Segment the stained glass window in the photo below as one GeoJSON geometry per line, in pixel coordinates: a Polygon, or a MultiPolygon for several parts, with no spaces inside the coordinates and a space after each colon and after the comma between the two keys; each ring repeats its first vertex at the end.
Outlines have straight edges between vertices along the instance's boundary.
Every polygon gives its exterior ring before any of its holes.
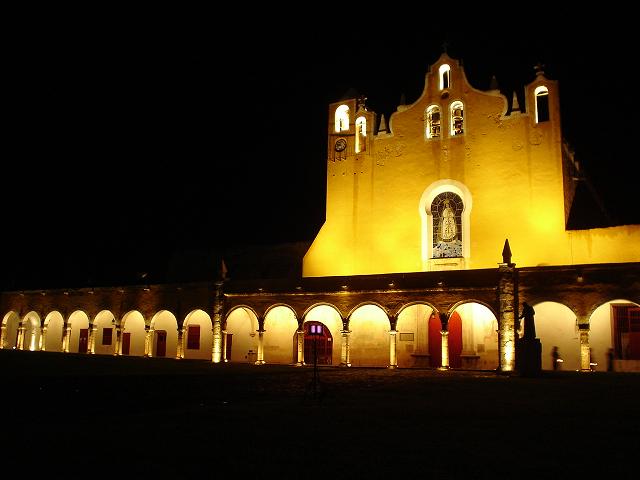
{"type": "Polygon", "coordinates": [[[462,221],[463,203],[461,198],[453,192],[443,192],[435,197],[431,205],[431,209],[433,221],[433,258],[451,258],[462,257],[462,221]]]}

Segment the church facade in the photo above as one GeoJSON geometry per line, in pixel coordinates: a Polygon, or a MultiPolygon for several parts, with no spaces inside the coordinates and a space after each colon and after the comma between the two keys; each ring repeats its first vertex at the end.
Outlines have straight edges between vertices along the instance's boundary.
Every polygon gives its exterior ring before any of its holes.
{"type": "Polygon", "coordinates": [[[541,71],[525,89],[523,109],[496,90],[480,91],[469,84],[460,63],[445,53],[427,70],[423,94],[411,105],[400,105],[388,122],[369,111],[363,98],[348,98],[329,105],[328,127],[326,220],[302,260],[301,278],[239,280],[223,276],[204,283],[1,293],[2,348],[96,354],[206,359],[216,362],[241,362],[303,365],[315,362],[326,365],[403,368],[447,368],[517,371],[516,345],[526,331],[519,312],[525,302],[534,308],[535,329],[528,328],[540,340],[542,369],[554,369],[552,352],[557,346],[564,369],[640,371],[640,225],[629,225],[584,229],[567,229],[580,172],[571,152],[562,139],[558,85],[541,71]]]}

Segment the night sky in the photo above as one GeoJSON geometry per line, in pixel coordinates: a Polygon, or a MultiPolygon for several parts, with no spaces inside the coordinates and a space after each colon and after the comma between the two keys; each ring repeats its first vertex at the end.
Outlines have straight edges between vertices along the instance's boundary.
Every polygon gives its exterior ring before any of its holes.
{"type": "Polygon", "coordinates": [[[209,28],[164,24],[147,27],[117,25],[95,29],[93,25],[56,30],[28,38],[8,57],[11,92],[10,128],[5,132],[12,147],[4,149],[3,247],[0,266],[3,290],[126,283],[145,272],[149,281],[162,281],[168,260],[178,252],[201,249],[220,250],[233,246],[312,240],[324,219],[328,104],[341,98],[350,87],[367,96],[368,108],[388,118],[404,96],[409,105],[420,96],[428,67],[438,59],[446,40],[449,55],[462,60],[471,86],[486,90],[493,74],[507,97],[535,78],[534,64],[543,63],[548,78],[560,80],[563,131],[595,187],[618,223],[640,223],[639,214],[633,211],[635,179],[628,169],[637,164],[637,153],[628,148],[638,92],[628,92],[627,71],[635,57],[627,41],[629,31],[602,20],[568,33],[564,24],[534,29],[507,23],[485,29],[405,33],[395,21],[393,27],[376,24],[344,35],[345,45],[332,49],[336,37],[311,26],[258,28],[238,23],[228,36],[209,28]]]}

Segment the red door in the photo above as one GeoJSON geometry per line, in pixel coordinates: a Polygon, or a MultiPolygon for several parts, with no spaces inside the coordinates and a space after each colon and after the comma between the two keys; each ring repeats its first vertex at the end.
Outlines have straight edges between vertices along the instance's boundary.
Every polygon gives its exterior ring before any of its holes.
{"type": "Polygon", "coordinates": [[[89,330],[87,329],[80,329],[79,336],[79,350],[78,348],[79,353],[87,353],[88,345],[88,340],[89,330]]]}
{"type": "Polygon", "coordinates": [[[448,329],[449,333],[448,337],[449,353],[450,368],[461,368],[462,364],[461,358],[462,348],[462,324],[460,315],[456,312],[454,312],[449,319],[448,329]]]}
{"type": "Polygon", "coordinates": [[[167,335],[166,331],[162,330],[156,330],[156,357],[166,357],[166,339],[167,335]]]}
{"type": "MultiPolygon", "coordinates": [[[[317,364],[322,365],[332,365],[332,349],[333,341],[331,333],[326,326],[320,322],[306,322],[304,326],[304,360],[305,364],[314,364],[314,353],[317,353],[317,364]],[[310,335],[311,325],[321,327],[321,334],[310,335]]],[[[295,351],[297,351],[297,342],[294,341],[295,351]]],[[[296,338],[296,334],[294,334],[294,339],[296,338]]]]}
{"type": "Polygon", "coordinates": [[[129,355],[130,351],[130,341],[131,333],[127,332],[129,333],[123,333],[122,338],[122,355],[129,355]]]}
{"type": "Polygon", "coordinates": [[[441,322],[438,314],[433,312],[429,319],[428,330],[428,349],[430,357],[430,367],[435,368],[442,366],[442,349],[441,322]]]}

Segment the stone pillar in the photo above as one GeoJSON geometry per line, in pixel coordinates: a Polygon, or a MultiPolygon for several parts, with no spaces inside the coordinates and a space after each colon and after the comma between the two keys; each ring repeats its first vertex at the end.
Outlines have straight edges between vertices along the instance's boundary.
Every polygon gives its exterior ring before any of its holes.
{"type": "Polygon", "coordinates": [[[579,323],[578,326],[579,331],[580,347],[580,371],[584,372],[591,371],[591,350],[589,344],[589,332],[590,328],[588,323],[579,323]]]}
{"type": "Polygon", "coordinates": [[[4,349],[5,342],[6,336],[6,332],[7,328],[6,325],[3,324],[1,327],[0,334],[0,349],[4,349]]]}
{"type": "Polygon", "coordinates": [[[349,337],[350,331],[345,329],[341,331],[342,339],[341,357],[341,361],[340,366],[351,367],[350,358],[349,341],[349,337]]]}
{"type": "Polygon", "coordinates": [[[184,328],[179,326],[178,331],[177,349],[176,358],[180,359],[184,358],[184,328]]]}
{"type": "Polygon", "coordinates": [[[89,338],[88,340],[89,346],[88,350],[90,354],[95,354],[95,339],[96,335],[97,327],[98,326],[92,325],[89,332],[89,338]]]}
{"type": "Polygon", "coordinates": [[[397,356],[396,352],[397,344],[397,330],[390,330],[389,335],[390,333],[389,353],[390,355],[388,368],[393,369],[397,368],[397,356]]]}
{"type": "Polygon", "coordinates": [[[255,363],[257,365],[261,365],[265,364],[264,357],[264,330],[260,329],[259,331],[258,329],[258,346],[257,359],[255,363]]]}
{"type": "Polygon", "coordinates": [[[69,346],[71,334],[71,326],[67,324],[67,325],[64,330],[63,339],[63,352],[68,353],[69,353],[69,346]]]}
{"type": "Polygon", "coordinates": [[[43,328],[42,326],[42,332],[40,337],[39,346],[39,350],[44,351],[46,351],[46,335],[48,327],[44,326],[43,328]]]}
{"type": "Polygon", "coordinates": [[[145,326],[145,335],[144,356],[147,357],[151,357],[153,352],[152,353],[153,347],[153,337],[154,329],[149,327],[150,326],[145,326]]]}
{"type": "Polygon", "coordinates": [[[222,358],[225,363],[229,361],[227,357],[227,332],[226,330],[222,330],[222,358]]]}
{"type": "Polygon", "coordinates": [[[498,291],[497,291],[499,311],[498,326],[498,347],[499,363],[498,370],[504,372],[511,372],[515,370],[516,351],[515,340],[515,323],[517,298],[517,274],[514,263],[499,263],[499,270],[498,291]]]}
{"type": "Polygon", "coordinates": [[[24,350],[24,338],[25,328],[22,323],[21,321],[18,328],[17,345],[17,349],[20,350],[24,350]]]}
{"type": "Polygon", "coordinates": [[[304,328],[297,330],[297,361],[296,366],[304,366],[304,328]]]}
{"type": "Polygon", "coordinates": [[[446,370],[450,369],[449,360],[449,354],[448,337],[449,331],[442,329],[441,332],[441,350],[442,364],[439,369],[446,370]]]}
{"type": "Polygon", "coordinates": [[[121,355],[121,348],[122,334],[121,329],[119,325],[115,325],[115,342],[114,355],[117,356],[121,355]]]}
{"type": "Polygon", "coordinates": [[[213,324],[212,361],[214,363],[220,363],[223,357],[222,321],[223,309],[223,281],[219,281],[215,283],[215,293],[213,307],[213,324]]]}

